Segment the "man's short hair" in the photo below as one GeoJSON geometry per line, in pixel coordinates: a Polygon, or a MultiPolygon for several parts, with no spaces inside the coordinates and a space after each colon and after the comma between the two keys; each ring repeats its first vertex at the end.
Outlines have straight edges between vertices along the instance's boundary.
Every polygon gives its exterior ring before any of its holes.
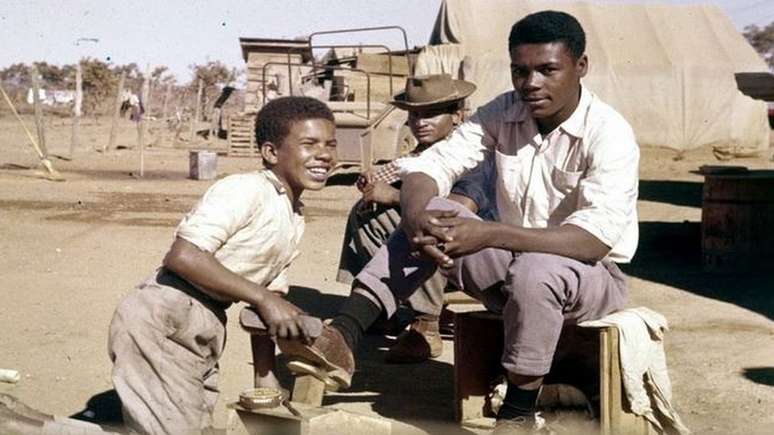
{"type": "Polygon", "coordinates": [[[563,42],[575,60],[579,59],[584,53],[586,44],[585,33],[582,27],[575,17],[564,12],[548,10],[534,13],[526,16],[515,23],[512,28],[509,37],[509,51],[519,45],[523,44],[563,42]]]}
{"type": "Polygon", "coordinates": [[[325,119],[335,124],[334,115],[326,104],[314,98],[297,96],[288,96],[273,100],[266,104],[257,114],[255,128],[255,134],[256,142],[259,146],[266,142],[271,142],[279,146],[289,133],[293,123],[313,119],[325,119]]]}

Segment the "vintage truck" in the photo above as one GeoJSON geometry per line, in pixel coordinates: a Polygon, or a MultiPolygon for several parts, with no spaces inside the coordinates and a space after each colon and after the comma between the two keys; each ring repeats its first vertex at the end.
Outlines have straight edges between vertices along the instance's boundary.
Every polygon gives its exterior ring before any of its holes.
{"type": "Polygon", "coordinates": [[[389,161],[412,150],[417,145],[406,124],[407,113],[388,104],[391,97],[404,87],[405,79],[413,73],[412,62],[417,50],[408,50],[405,30],[397,26],[377,27],[316,32],[303,39],[289,40],[258,38],[240,38],[240,43],[247,66],[247,82],[244,112],[229,117],[229,155],[256,155],[256,149],[252,132],[255,113],[270,99],[288,95],[307,95],[325,101],[334,113],[337,129],[339,168],[358,166],[364,169],[375,163],[389,161]],[[393,51],[381,44],[314,44],[321,36],[373,32],[394,31],[401,32],[405,50],[393,51]],[[315,60],[314,51],[327,50],[324,56],[315,60]]]}

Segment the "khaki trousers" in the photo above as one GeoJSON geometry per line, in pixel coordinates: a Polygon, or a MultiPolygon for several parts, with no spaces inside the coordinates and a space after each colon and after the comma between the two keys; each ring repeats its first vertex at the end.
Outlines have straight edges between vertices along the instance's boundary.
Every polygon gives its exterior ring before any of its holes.
{"type": "Polygon", "coordinates": [[[226,334],[226,316],[224,308],[206,300],[186,282],[162,269],[126,295],[117,307],[110,326],[108,348],[113,365],[112,380],[122,403],[125,423],[130,430],[144,434],[197,434],[211,426],[213,410],[218,396],[218,362],[224,349],[226,334]]]}
{"type": "MultiPolygon", "coordinates": [[[[455,259],[453,268],[442,270],[449,282],[479,300],[491,311],[502,314],[504,322],[504,350],[501,363],[507,371],[521,375],[540,376],[548,373],[563,326],[602,317],[624,306],[626,299],[626,277],[615,264],[606,260],[591,264],[552,254],[525,252],[513,252],[500,249],[489,248],[455,259]]],[[[436,273],[437,267],[432,261],[412,258],[406,234],[399,229],[355,278],[370,290],[369,295],[380,303],[389,317],[395,310],[396,303],[411,296],[424,280],[436,273]]],[[[462,218],[480,219],[463,206],[443,198],[434,198],[428,205],[428,210],[456,210],[462,218]]]]}

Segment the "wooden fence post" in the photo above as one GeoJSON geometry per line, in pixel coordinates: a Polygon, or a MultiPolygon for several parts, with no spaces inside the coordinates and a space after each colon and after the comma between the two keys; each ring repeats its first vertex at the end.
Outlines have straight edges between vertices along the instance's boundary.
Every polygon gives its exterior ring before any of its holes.
{"type": "Polygon", "coordinates": [[[114,110],[111,123],[111,127],[108,144],[103,147],[103,152],[106,152],[115,149],[115,144],[117,133],[121,107],[123,102],[123,89],[125,82],[126,72],[122,70],[117,88],[117,92],[114,106],[114,110]]]}
{"type": "Polygon", "coordinates": [[[74,151],[79,145],[80,122],[83,96],[82,91],[82,70],[81,61],[79,60],[76,64],[76,81],[75,98],[73,110],[72,131],[69,154],[69,158],[72,159],[74,155],[74,151]]]}
{"type": "MultiPolygon", "coordinates": [[[[144,177],[144,152],[145,142],[144,137],[147,125],[145,113],[141,113],[138,125],[138,140],[140,161],[139,176],[144,177]]],[[[142,87],[142,98],[143,104],[148,98],[150,89],[150,65],[148,65],[146,69],[146,73],[144,76],[142,87]]]]}
{"type": "Polygon", "coordinates": [[[33,64],[31,71],[31,77],[33,88],[33,97],[35,121],[38,139],[38,144],[43,155],[43,158],[47,158],[48,154],[45,137],[45,126],[39,92],[40,92],[40,76],[37,67],[33,64]]]}
{"type": "Polygon", "coordinates": [[[166,120],[168,113],[168,105],[170,97],[171,91],[171,83],[167,83],[163,101],[162,112],[162,120],[166,120]]]}
{"type": "Polygon", "coordinates": [[[199,78],[198,83],[198,87],[196,99],[194,105],[195,110],[194,112],[194,116],[191,123],[190,136],[190,141],[193,141],[195,137],[196,129],[200,116],[200,105],[203,89],[203,80],[199,78]]]}

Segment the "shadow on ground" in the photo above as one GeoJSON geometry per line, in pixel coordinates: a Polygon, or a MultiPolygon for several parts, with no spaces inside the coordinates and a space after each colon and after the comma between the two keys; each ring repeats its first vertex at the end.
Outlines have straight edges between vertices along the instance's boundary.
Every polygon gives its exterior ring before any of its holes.
{"type": "Polygon", "coordinates": [[[640,180],[639,187],[639,199],[645,201],[666,203],[680,206],[695,207],[701,208],[702,204],[702,194],[703,182],[681,181],[655,180],[640,180]]]}
{"type": "Polygon", "coordinates": [[[69,169],[65,168],[60,170],[65,176],[69,173],[75,174],[87,177],[91,179],[112,180],[128,180],[132,179],[151,180],[189,180],[189,173],[184,171],[168,170],[145,170],[142,177],[139,177],[139,166],[137,170],[129,171],[121,169],[69,169]]]}
{"type": "MultiPolygon", "coordinates": [[[[345,391],[336,393],[326,393],[322,406],[333,406],[350,403],[371,403],[372,410],[381,416],[416,428],[429,433],[472,434],[454,421],[454,403],[453,368],[450,364],[433,360],[418,364],[391,365],[384,362],[384,356],[388,347],[393,343],[394,339],[382,336],[368,335],[362,340],[356,358],[357,367],[351,388],[345,391]]],[[[280,356],[280,368],[278,376],[283,384],[292,386],[292,378],[285,368],[284,359],[280,356]]],[[[451,341],[445,341],[446,346],[452,346],[451,341]]],[[[408,431],[414,433],[407,427],[408,431]]]]}
{"type": "MultiPolygon", "coordinates": [[[[414,426],[430,433],[467,434],[473,433],[463,429],[454,421],[454,403],[453,368],[451,364],[433,360],[418,364],[389,365],[384,362],[384,354],[395,339],[377,335],[366,335],[360,344],[356,359],[357,367],[351,388],[343,392],[326,394],[323,406],[357,402],[372,402],[373,411],[384,417],[414,426]]],[[[326,294],[307,287],[291,286],[288,296],[289,300],[313,315],[328,318],[334,316],[346,297],[326,294]]],[[[285,368],[284,360],[281,355],[278,376],[284,385],[292,385],[292,378],[285,368]]],[[[451,341],[445,339],[444,346],[452,346],[451,341]]]]}
{"type": "Polygon", "coordinates": [[[629,275],[646,280],[660,283],[706,297],[728,302],[761,314],[774,320],[774,300],[771,296],[771,290],[774,286],[774,276],[770,273],[713,273],[705,272],[702,267],[700,223],[686,221],[681,223],[663,222],[640,222],[640,245],[632,263],[622,266],[622,270],[629,275]]]}
{"type": "Polygon", "coordinates": [[[89,399],[83,409],[69,417],[74,419],[102,425],[120,426],[123,422],[121,410],[121,401],[115,389],[104,391],[93,396],[89,399]]]}
{"type": "Polygon", "coordinates": [[[761,384],[770,386],[774,386],[774,367],[752,367],[744,369],[743,374],[746,378],[754,382],[761,384]]]}

